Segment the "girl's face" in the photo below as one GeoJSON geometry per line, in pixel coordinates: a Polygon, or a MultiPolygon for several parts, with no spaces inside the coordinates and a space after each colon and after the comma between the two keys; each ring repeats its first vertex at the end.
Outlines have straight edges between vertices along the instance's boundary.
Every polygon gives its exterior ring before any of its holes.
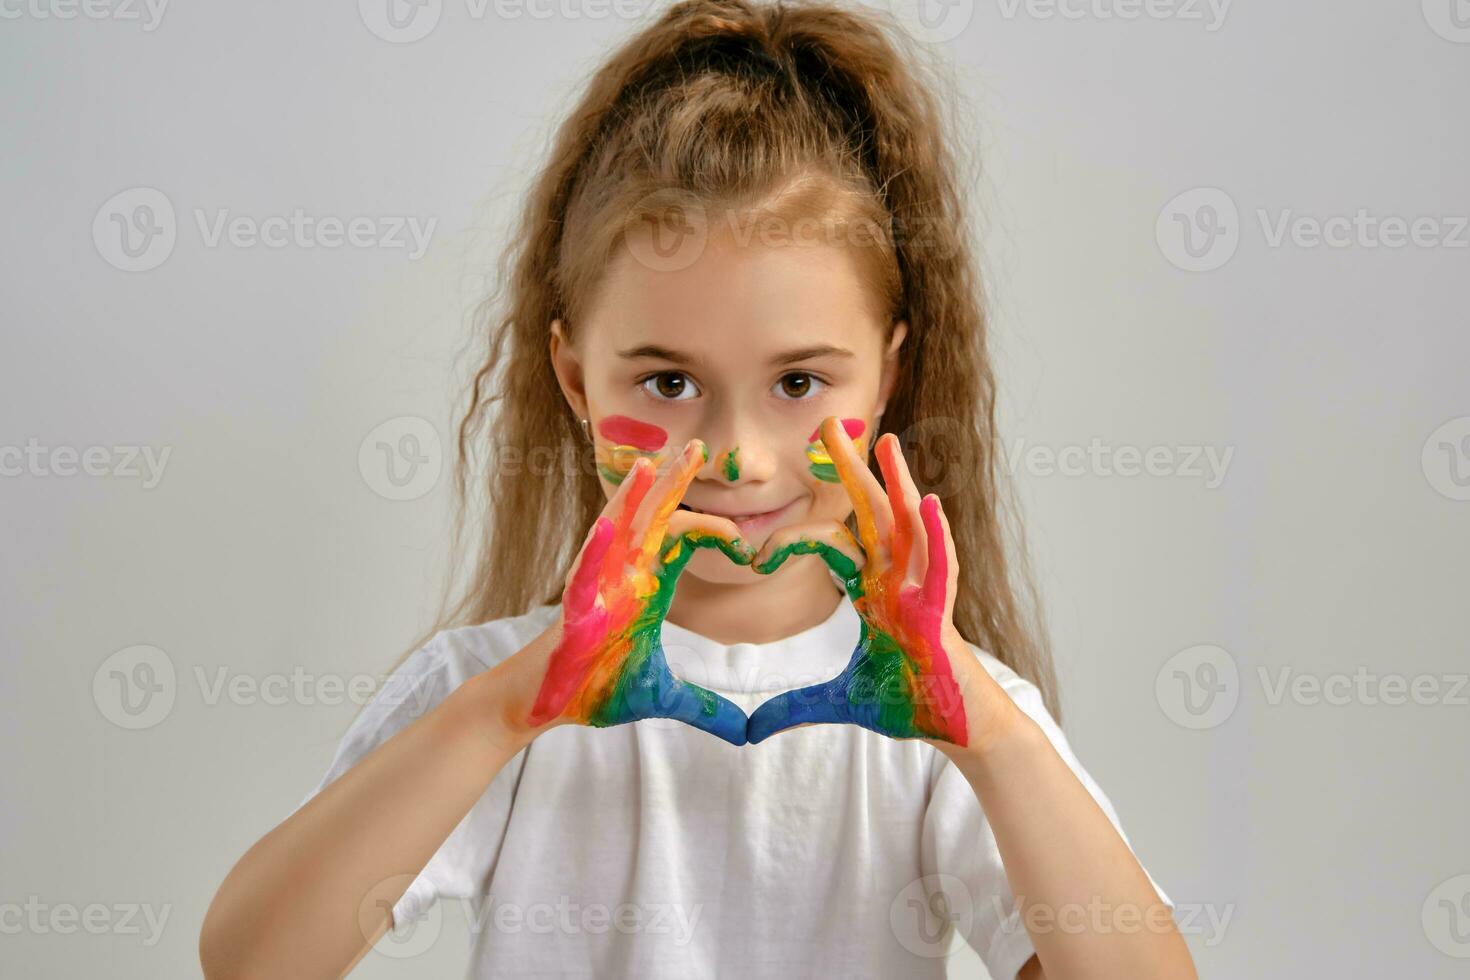
{"type": "MultiPolygon", "coordinates": [[[[653,458],[661,471],[691,437],[705,441],[710,457],[682,499],[687,507],[735,519],[748,543],[759,549],[774,529],[801,523],[847,520],[852,504],[815,438],[825,416],[838,415],[865,455],[892,385],[906,324],[897,323],[888,346],[851,253],[834,244],[738,245],[729,235],[714,235],[690,265],[669,272],[639,260],[646,248],[622,249],[609,269],[572,344],[568,343],[559,320],[552,325],[551,355],[562,388],[577,415],[590,421],[600,480],[609,498],[640,454],[653,458]]],[[[713,550],[699,550],[683,573],[723,584],[750,580],[752,572],[713,550]]]]}

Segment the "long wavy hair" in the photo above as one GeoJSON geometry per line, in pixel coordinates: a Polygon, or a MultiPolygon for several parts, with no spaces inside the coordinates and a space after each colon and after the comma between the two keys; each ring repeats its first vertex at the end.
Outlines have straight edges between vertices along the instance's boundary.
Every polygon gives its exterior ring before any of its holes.
{"type": "Polygon", "coordinates": [[[484,345],[458,428],[452,563],[438,617],[409,653],[441,630],[519,615],[560,598],[564,580],[588,528],[606,504],[591,447],[557,385],[548,350],[550,323],[560,317],[570,337],[624,234],[640,223],[683,220],[692,205],[708,213],[758,213],[790,222],[801,215],[833,216],[878,230],[862,257],[865,278],[889,322],[908,321],[896,379],[878,430],[899,435],[921,492],[937,492],[949,520],[960,564],[954,621],[961,634],[1038,686],[1051,713],[1060,716],[1053,665],[1011,489],[1002,469],[982,290],[958,181],[957,152],[947,143],[940,106],[930,93],[943,83],[891,16],[829,0],[683,0],[611,52],[555,135],[546,164],[537,173],[498,271],[495,290],[476,310],[474,341],[484,345]],[[485,518],[467,531],[471,511],[485,518]]]}

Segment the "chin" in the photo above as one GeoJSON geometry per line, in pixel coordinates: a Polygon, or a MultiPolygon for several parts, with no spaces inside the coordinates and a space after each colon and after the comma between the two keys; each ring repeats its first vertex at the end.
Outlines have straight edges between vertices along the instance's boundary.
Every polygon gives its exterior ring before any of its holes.
{"type": "Polygon", "coordinates": [[[747,565],[738,565],[732,562],[721,552],[715,549],[701,549],[691,557],[681,573],[681,577],[694,577],[710,583],[728,585],[750,584],[759,576],[747,565]]]}
{"type": "MultiPolygon", "coordinates": [[[[738,565],[715,547],[697,549],[684,568],[682,575],[696,577],[707,582],[732,585],[749,584],[754,580],[768,577],[757,574],[750,565],[738,565]]],[[[743,539],[758,552],[771,537],[782,528],[776,527],[762,532],[758,535],[743,539]]],[[[800,520],[788,520],[783,526],[800,522],[800,520]]]]}

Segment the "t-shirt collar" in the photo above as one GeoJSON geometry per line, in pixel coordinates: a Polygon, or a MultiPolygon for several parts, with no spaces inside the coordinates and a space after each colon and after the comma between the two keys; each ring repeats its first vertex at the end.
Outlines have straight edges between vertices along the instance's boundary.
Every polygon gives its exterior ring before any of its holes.
{"type": "Polygon", "coordinates": [[[663,622],[663,646],[670,669],[677,677],[717,691],[754,693],[790,690],[832,679],[848,665],[860,635],[860,619],[848,596],[843,592],[835,609],[823,622],[786,637],[763,643],[743,643],[723,644],[668,621],[663,622]]]}

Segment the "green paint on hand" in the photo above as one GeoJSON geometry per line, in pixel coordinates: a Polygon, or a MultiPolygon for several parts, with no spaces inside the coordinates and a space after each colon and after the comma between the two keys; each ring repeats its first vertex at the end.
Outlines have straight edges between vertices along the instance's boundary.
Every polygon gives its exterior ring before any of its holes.
{"type": "Polygon", "coordinates": [[[803,537],[789,543],[774,551],[770,557],[754,567],[760,574],[770,574],[778,568],[792,555],[818,554],[841,580],[849,598],[856,600],[863,595],[860,572],[855,562],[845,553],[831,544],[803,537]]]}

